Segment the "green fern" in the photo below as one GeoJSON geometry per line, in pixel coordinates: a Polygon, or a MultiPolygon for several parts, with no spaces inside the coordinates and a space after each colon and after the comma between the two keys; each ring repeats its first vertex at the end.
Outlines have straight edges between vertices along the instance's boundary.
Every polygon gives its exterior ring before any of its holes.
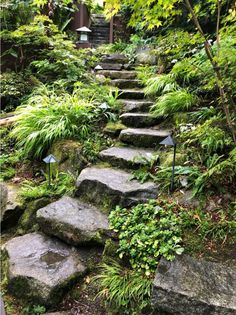
{"type": "Polygon", "coordinates": [[[157,102],[151,107],[151,112],[155,117],[168,116],[174,114],[174,113],[184,111],[189,109],[198,104],[198,97],[190,93],[186,89],[182,89],[182,90],[170,92],[170,93],[165,94],[158,98],[157,102]]]}

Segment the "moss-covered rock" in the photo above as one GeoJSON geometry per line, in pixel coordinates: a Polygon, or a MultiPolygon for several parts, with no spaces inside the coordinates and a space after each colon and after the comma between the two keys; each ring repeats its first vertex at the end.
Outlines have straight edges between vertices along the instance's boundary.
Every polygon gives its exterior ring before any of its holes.
{"type": "Polygon", "coordinates": [[[53,144],[49,151],[49,153],[53,154],[57,159],[59,163],[58,167],[60,172],[68,172],[76,176],[84,167],[86,163],[85,159],[82,154],[82,146],[78,141],[72,140],[59,140],[53,144]]]}
{"type": "MultiPolygon", "coordinates": [[[[168,167],[172,166],[173,160],[173,150],[169,152],[161,152],[160,155],[160,164],[163,166],[168,167]]],[[[176,165],[182,165],[186,162],[188,158],[186,154],[184,153],[176,153],[176,165]]]]}
{"type": "Polygon", "coordinates": [[[112,137],[118,137],[121,131],[122,130],[126,128],[126,126],[119,121],[117,122],[108,122],[103,131],[108,135],[112,137]]]}

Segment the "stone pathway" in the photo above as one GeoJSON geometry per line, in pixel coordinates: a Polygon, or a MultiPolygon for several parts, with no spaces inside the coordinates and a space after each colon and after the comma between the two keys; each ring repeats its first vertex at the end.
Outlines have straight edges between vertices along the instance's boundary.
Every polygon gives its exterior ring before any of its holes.
{"type": "MultiPolygon", "coordinates": [[[[148,111],[153,102],[146,99],[134,72],[130,66],[126,57],[118,54],[105,56],[100,64],[104,68],[96,73],[111,79],[111,87],[118,86],[120,94],[119,98],[123,105],[123,112],[120,118],[127,127],[120,132],[119,139],[122,145],[104,150],[100,153],[101,160],[110,163],[110,168],[98,165],[83,169],[77,179],[76,186],[76,198],[65,197],[37,211],[37,217],[42,233],[32,233],[12,239],[5,244],[5,251],[9,258],[9,289],[12,294],[21,297],[28,297],[32,301],[41,302],[49,305],[57,303],[69,286],[80,279],[83,275],[98,263],[90,258],[101,254],[101,246],[109,236],[108,219],[103,209],[110,210],[117,205],[128,207],[158,196],[158,186],[152,182],[141,183],[132,179],[130,169],[142,166],[142,158],[158,159],[155,150],[160,142],[170,134],[170,130],[161,130],[157,124],[162,122],[151,117],[148,111]]],[[[181,278],[184,271],[179,267],[180,272],[176,279],[169,273],[162,278],[168,282],[160,285],[163,279],[157,276],[154,285],[153,304],[158,303],[161,296],[163,303],[163,310],[171,310],[176,301],[182,308],[179,314],[183,314],[189,306],[191,292],[183,293],[185,289],[181,282],[181,278]],[[169,293],[176,286],[176,292],[169,293]]],[[[211,315],[236,314],[231,312],[225,303],[223,289],[217,293],[220,306],[210,308],[211,315]],[[222,308],[223,312],[216,312],[222,308]]],[[[198,279],[204,279],[202,283],[207,282],[208,273],[203,269],[197,267],[197,275],[195,287],[198,279]]],[[[222,270],[215,268],[216,272],[210,277],[212,283],[217,283],[222,280],[221,274],[222,270]]],[[[202,315],[207,314],[201,306],[197,311],[188,313],[202,315]]],[[[205,302],[200,295],[195,294],[194,299],[200,304],[205,302]]],[[[194,276],[195,271],[188,267],[194,276]]],[[[234,310],[234,303],[229,307],[234,310]]],[[[211,268],[207,265],[209,274],[211,268]]],[[[197,262],[192,265],[199,266],[197,262]]]]}

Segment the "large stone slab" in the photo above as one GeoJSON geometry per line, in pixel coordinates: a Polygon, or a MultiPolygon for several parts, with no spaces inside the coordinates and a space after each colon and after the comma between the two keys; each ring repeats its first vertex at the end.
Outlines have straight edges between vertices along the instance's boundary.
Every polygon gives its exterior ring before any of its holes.
{"type": "Polygon", "coordinates": [[[37,220],[41,228],[45,233],[56,236],[61,239],[70,244],[77,245],[81,245],[106,242],[104,233],[108,231],[108,217],[95,207],[70,197],[64,196],[59,200],[50,204],[45,207],[38,210],[37,213],[37,220]]]}
{"type": "Polygon", "coordinates": [[[124,55],[115,53],[115,54],[104,55],[102,58],[102,62],[105,63],[120,63],[124,64],[129,62],[128,57],[127,57],[124,55]]]}
{"type": "MultiPolygon", "coordinates": [[[[122,69],[122,64],[118,63],[102,63],[104,62],[98,64],[102,67],[103,70],[118,70],[118,71],[122,69]]],[[[99,73],[100,75],[100,72],[99,73]]]]}
{"type": "Polygon", "coordinates": [[[129,128],[121,131],[120,136],[120,140],[126,143],[141,147],[152,147],[156,146],[165,138],[169,135],[170,135],[170,132],[166,130],[158,130],[141,128],[135,129],[137,128],[129,128]]]}
{"type": "Polygon", "coordinates": [[[147,182],[142,184],[135,180],[130,180],[131,174],[127,172],[119,170],[108,168],[90,167],[92,168],[87,168],[82,171],[77,180],[76,185],[77,188],[76,195],[93,203],[102,205],[104,207],[109,209],[116,205],[120,205],[125,207],[133,205],[141,202],[145,202],[149,199],[157,197],[158,193],[158,187],[152,182],[147,182]]]}
{"type": "Polygon", "coordinates": [[[121,70],[123,71],[115,70],[99,70],[98,73],[105,76],[111,79],[131,79],[131,80],[136,78],[136,72],[134,71],[129,71],[121,70]]]}
{"type": "Polygon", "coordinates": [[[153,104],[153,102],[152,101],[144,100],[135,100],[123,99],[118,100],[122,103],[123,107],[123,111],[126,112],[145,112],[149,111],[149,109],[153,104]]]}
{"type": "Polygon", "coordinates": [[[159,265],[154,282],[152,297],[152,303],[156,308],[155,314],[159,314],[158,311],[164,311],[176,315],[236,315],[236,267],[229,267],[222,264],[198,260],[185,255],[176,258],[172,263],[162,259],[159,265]]]}
{"type": "Polygon", "coordinates": [[[87,265],[95,251],[89,250],[79,250],[72,248],[56,239],[37,233],[32,233],[14,238],[4,244],[4,255],[8,257],[8,289],[9,293],[19,298],[22,298],[34,303],[38,303],[43,305],[50,306],[57,304],[62,297],[64,292],[88,270],[87,265]]]}
{"type": "Polygon", "coordinates": [[[141,87],[141,84],[139,80],[134,79],[130,80],[132,79],[115,79],[110,81],[110,85],[114,86],[121,89],[132,88],[130,89],[134,88],[137,88],[141,87]]]}
{"type": "Polygon", "coordinates": [[[120,89],[119,92],[120,93],[118,98],[123,99],[143,99],[145,97],[144,92],[142,89],[120,89]]]}
{"type": "Polygon", "coordinates": [[[107,149],[100,152],[100,157],[103,161],[108,162],[113,166],[115,166],[127,168],[137,168],[143,165],[144,165],[145,161],[148,161],[153,159],[154,158],[159,159],[157,154],[152,150],[148,150],[135,148],[125,147],[112,147],[107,149]]]}
{"type": "Polygon", "coordinates": [[[160,123],[160,119],[156,118],[152,115],[149,113],[144,113],[138,112],[136,113],[125,113],[120,116],[121,122],[125,125],[129,127],[137,128],[142,127],[150,127],[160,123]]]}

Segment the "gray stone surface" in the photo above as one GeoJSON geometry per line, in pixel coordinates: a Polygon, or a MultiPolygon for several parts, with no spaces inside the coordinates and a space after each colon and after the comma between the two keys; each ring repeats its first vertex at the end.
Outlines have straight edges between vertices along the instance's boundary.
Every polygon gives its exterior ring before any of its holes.
{"type": "Polygon", "coordinates": [[[119,170],[108,168],[91,167],[83,170],[79,176],[76,183],[77,190],[76,195],[93,203],[102,205],[104,207],[110,209],[115,205],[128,206],[136,204],[140,202],[144,202],[152,198],[156,198],[158,194],[158,187],[152,182],[147,182],[143,184],[135,180],[130,180],[131,174],[127,172],[119,170]]]}
{"type": "Polygon", "coordinates": [[[146,161],[153,159],[155,156],[158,161],[158,157],[153,150],[142,149],[126,147],[112,147],[107,149],[100,152],[100,157],[103,161],[108,162],[113,166],[123,167],[128,168],[137,168],[143,165],[146,159],[146,161]]]}
{"type": "Polygon", "coordinates": [[[79,250],[72,248],[56,239],[48,237],[42,234],[36,233],[31,233],[20,237],[16,237],[4,244],[4,256],[8,256],[8,291],[14,296],[28,300],[33,303],[37,303],[48,306],[54,305],[60,301],[65,289],[67,289],[87,271],[87,265],[89,260],[95,251],[85,249],[79,250]]]}
{"type": "Polygon", "coordinates": [[[2,223],[2,219],[4,215],[4,213],[6,209],[8,198],[8,191],[7,187],[4,183],[0,183],[0,220],[2,223]]]}
{"type": "Polygon", "coordinates": [[[154,51],[147,47],[143,47],[143,48],[138,49],[136,53],[136,64],[140,64],[155,65],[157,64],[157,57],[154,51]]]}
{"type": "Polygon", "coordinates": [[[130,89],[134,88],[138,88],[141,87],[141,84],[139,80],[133,79],[115,79],[110,81],[110,85],[123,89],[123,88],[125,89],[132,88],[130,89]]]}
{"type": "Polygon", "coordinates": [[[159,265],[154,282],[152,297],[152,303],[156,308],[155,314],[159,314],[157,310],[165,311],[171,314],[178,315],[236,315],[236,267],[231,267],[217,263],[203,261],[197,260],[186,255],[178,256],[172,263],[162,259],[159,265]]]}
{"type": "Polygon", "coordinates": [[[62,311],[64,312],[58,312],[48,313],[44,313],[44,315],[70,315],[70,312],[66,312],[62,311]]]}
{"type": "Polygon", "coordinates": [[[78,245],[82,245],[90,243],[101,243],[105,242],[105,237],[104,233],[108,231],[108,221],[107,216],[98,209],[88,204],[82,202],[74,198],[64,196],[59,200],[48,205],[46,207],[42,208],[37,211],[37,220],[41,228],[45,233],[56,236],[69,244],[78,245]]]}
{"type": "MultiPolygon", "coordinates": [[[[6,208],[1,211],[1,216],[2,228],[4,229],[6,228],[11,227],[17,224],[20,217],[23,212],[24,208],[22,203],[20,199],[19,198],[19,192],[20,186],[15,184],[10,183],[6,183],[5,186],[6,187],[8,192],[7,195],[7,204],[6,202],[5,207],[6,208]]],[[[6,194],[5,197],[6,199],[6,194]]]]}
{"type": "Polygon", "coordinates": [[[146,100],[134,100],[124,99],[120,99],[121,104],[122,102],[123,107],[123,111],[126,112],[140,112],[138,111],[144,112],[148,111],[151,105],[152,107],[153,103],[153,102],[146,100]]]}
{"type": "Polygon", "coordinates": [[[106,77],[113,79],[135,79],[136,77],[136,72],[134,71],[129,71],[121,70],[123,71],[111,70],[99,70],[98,73],[105,76],[106,77]]]}
{"type": "Polygon", "coordinates": [[[102,57],[102,62],[105,63],[121,63],[123,64],[128,63],[128,57],[126,57],[126,56],[122,54],[115,53],[113,54],[106,55],[102,57]]]}
{"type": "Polygon", "coordinates": [[[129,128],[121,131],[120,136],[120,140],[126,143],[141,147],[153,147],[157,145],[165,138],[169,135],[170,135],[170,132],[166,130],[158,130],[141,128],[137,129],[133,128],[129,128]]]}
{"type": "MultiPolygon", "coordinates": [[[[118,63],[99,63],[99,64],[103,69],[104,70],[118,70],[118,71],[122,69],[122,64],[118,63]]],[[[99,74],[101,73],[99,70],[99,74]]]]}
{"type": "Polygon", "coordinates": [[[136,113],[125,113],[120,116],[121,122],[125,125],[129,127],[135,127],[133,128],[144,127],[150,127],[155,125],[161,122],[161,120],[157,118],[153,117],[154,116],[148,113],[142,113],[138,112],[136,113]]]}
{"type": "Polygon", "coordinates": [[[123,89],[119,90],[120,95],[119,96],[120,99],[143,99],[145,95],[144,94],[144,93],[142,89],[123,89]]]}

